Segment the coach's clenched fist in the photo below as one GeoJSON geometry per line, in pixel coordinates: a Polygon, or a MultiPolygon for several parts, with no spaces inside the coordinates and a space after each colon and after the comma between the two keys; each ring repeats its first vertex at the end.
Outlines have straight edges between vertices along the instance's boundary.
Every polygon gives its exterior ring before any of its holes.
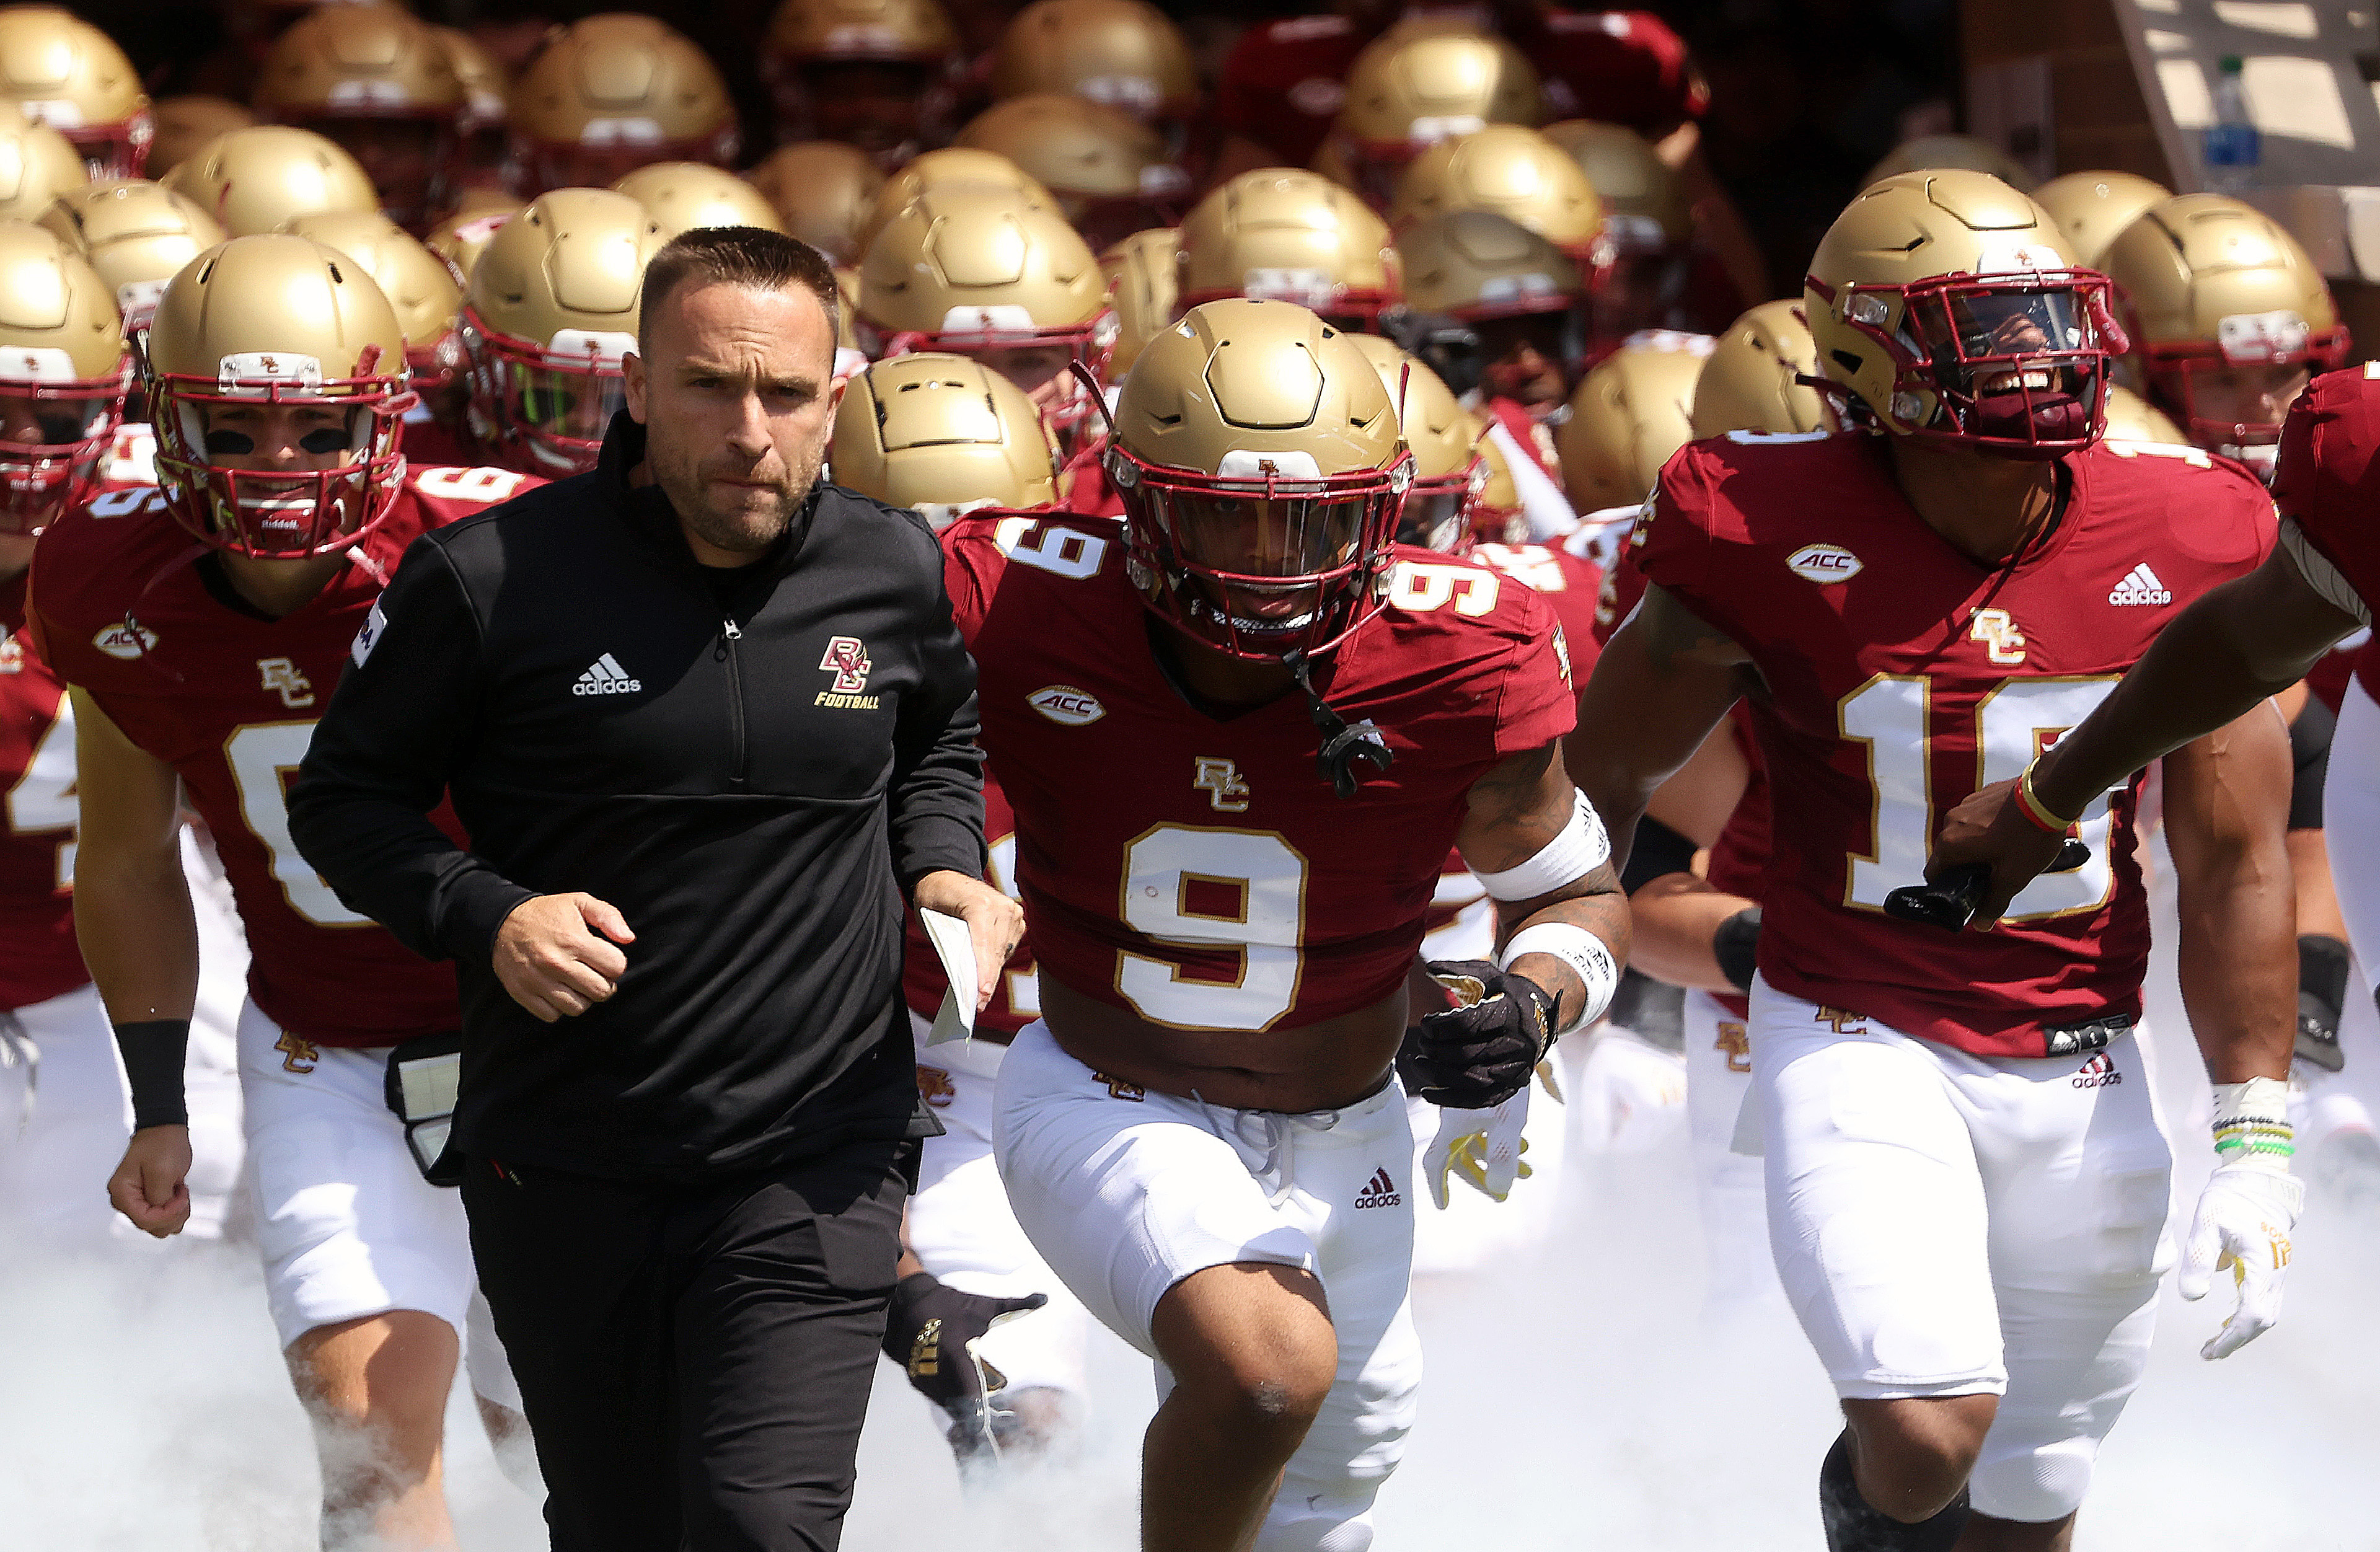
{"type": "Polygon", "coordinates": [[[536,895],[514,909],[499,927],[493,948],[492,966],[509,996],[547,1024],[581,1013],[613,995],[627,961],[620,946],[635,941],[635,934],[614,906],[588,893],[536,895]]]}

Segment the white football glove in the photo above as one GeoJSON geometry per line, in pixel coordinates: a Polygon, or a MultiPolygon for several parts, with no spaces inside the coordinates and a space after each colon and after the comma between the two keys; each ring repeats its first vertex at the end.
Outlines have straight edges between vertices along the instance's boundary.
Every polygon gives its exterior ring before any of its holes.
{"type": "Polygon", "coordinates": [[[1664,1050],[1616,1025],[1607,1027],[1595,1037],[1577,1076],[1578,1096],[1572,1108],[1578,1117],[1580,1146],[1600,1154],[1638,1154],[1658,1146],[1684,1120],[1687,1068],[1682,1053],[1664,1050]]]}
{"type": "Polygon", "coordinates": [[[1501,1103],[1487,1109],[1439,1109],[1438,1132],[1424,1157],[1423,1169],[1435,1206],[1442,1211],[1451,1206],[1451,1178],[1458,1175],[1474,1188],[1500,1203],[1506,1200],[1515,1181],[1532,1173],[1521,1156],[1527,1146],[1522,1134],[1527,1119],[1531,1085],[1524,1085],[1501,1103]]]}
{"type": "Polygon", "coordinates": [[[2242,1140],[2226,1150],[2226,1159],[2210,1177],[2197,1204],[2177,1281],[2182,1298],[2195,1301],[2206,1296],[2215,1272],[2229,1267],[2239,1291],[2238,1307],[2201,1352],[2207,1361],[2227,1357],[2277,1322],[2291,1249],[2289,1235],[2304,1203],[2305,1184],[2290,1172],[2285,1149],[2291,1142],[2283,1085],[2261,1078],[2242,1085],[2216,1085],[2215,1131],[2218,1141],[2253,1137],[2267,1144],[2263,1148],[2242,1140]]]}

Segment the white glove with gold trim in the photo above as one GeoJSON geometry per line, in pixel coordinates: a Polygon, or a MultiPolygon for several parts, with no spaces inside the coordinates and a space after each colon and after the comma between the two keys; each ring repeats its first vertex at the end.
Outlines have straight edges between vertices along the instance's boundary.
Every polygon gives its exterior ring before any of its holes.
{"type": "Polygon", "coordinates": [[[2239,1085],[2216,1085],[2214,1134],[2220,1162],[2199,1197],[2177,1281],[2178,1292],[2192,1302],[2206,1296],[2215,1271],[2229,1267],[2240,1296],[2237,1308],[2201,1351],[2209,1361],[2224,1358],[2271,1328],[2278,1319],[2291,1248],[2290,1234],[2304,1203],[2305,1184],[2290,1172],[2294,1132],[2288,1118],[2286,1084],[2259,1077],[2239,1085]]]}

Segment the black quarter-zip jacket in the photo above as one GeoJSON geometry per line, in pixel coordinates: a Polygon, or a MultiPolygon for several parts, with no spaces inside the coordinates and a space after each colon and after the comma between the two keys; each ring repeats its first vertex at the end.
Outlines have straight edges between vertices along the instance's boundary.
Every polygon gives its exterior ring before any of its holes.
{"type": "Polygon", "coordinates": [[[821,483],[776,554],[731,576],[698,565],[661,491],[626,481],[643,454],[643,430],[623,414],[613,420],[596,471],[540,489],[416,540],[372,614],[314,736],[288,804],[297,845],[340,897],[422,954],[458,962],[465,1037],[457,1139],[471,1154],[627,1180],[689,1182],[766,1166],[847,1142],[933,1132],[917,1105],[911,1037],[898,991],[906,886],[937,868],[982,877],[984,844],[974,667],[952,619],[936,538],[917,515],[821,483]],[[492,943],[504,916],[529,895],[577,890],[615,904],[637,935],[616,995],[581,1015],[545,1025],[512,1000],[492,971],[492,943]],[[471,843],[461,851],[424,816],[448,793],[471,843]]]}

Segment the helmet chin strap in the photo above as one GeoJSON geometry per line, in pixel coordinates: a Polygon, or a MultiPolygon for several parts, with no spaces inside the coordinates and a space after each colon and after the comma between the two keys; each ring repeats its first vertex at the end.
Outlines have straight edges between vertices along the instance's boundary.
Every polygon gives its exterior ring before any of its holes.
{"type": "Polygon", "coordinates": [[[1281,659],[1307,699],[1308,714],[1323,740],[1317,758],[1318,768],[1342,799],[1352,798],[1366,776],[1358,767],[1368,767],[1371,774],[1385,774],[1395,758],[1376,723],[1368,718],[1351,725],[1323,699],[1311,682],[1308,653],[1294,649],[1281,659]]]}

